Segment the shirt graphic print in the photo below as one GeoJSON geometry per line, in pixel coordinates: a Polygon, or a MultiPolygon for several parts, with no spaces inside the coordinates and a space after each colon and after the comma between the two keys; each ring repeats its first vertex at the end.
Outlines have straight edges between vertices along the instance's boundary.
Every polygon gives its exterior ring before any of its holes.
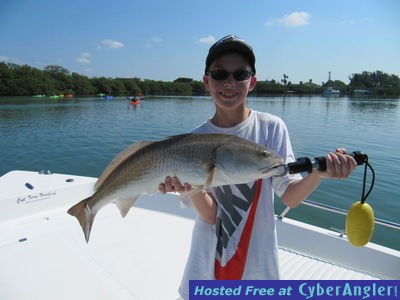
{"type": "Polygon", "coordinates": [[[242,184],[217,187],[213,190],[213,195],[219,206],[218,216],[216,225],[217,245],[217,256],[215,262],[215,278],[222,280],[237,280],[241,279],[246,265],[247,253],[249,248],[258,201],[261,191],[262,181],[261,179],[249,184],[242,184]]]}

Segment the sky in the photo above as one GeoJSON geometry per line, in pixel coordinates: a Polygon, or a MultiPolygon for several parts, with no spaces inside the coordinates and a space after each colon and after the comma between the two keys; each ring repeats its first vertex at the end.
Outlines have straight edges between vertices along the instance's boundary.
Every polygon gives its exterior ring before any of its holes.
{"type": "Polygon", "coordinates": [[[251,44],[255,53],[258,80],[281,80],[285,73],[292,83],[311,81],[318,84],[327,81],[330,71],[332,80],[341,80],[348,84],[350,75],[366,71],[373,72],[377,70],[400,76],[400,0],[203,0],[199,1],[183,0],[114,0],[110,1],[74,0],[0,0],[0,61],[30,66],[42,69],[47,65],[59,65],[69,70],[90,77],[135,77],[154,80],[171,81],[183,77],[202,80],[205,58],[211,44],[227,34],[235,34],[251,44]]]}

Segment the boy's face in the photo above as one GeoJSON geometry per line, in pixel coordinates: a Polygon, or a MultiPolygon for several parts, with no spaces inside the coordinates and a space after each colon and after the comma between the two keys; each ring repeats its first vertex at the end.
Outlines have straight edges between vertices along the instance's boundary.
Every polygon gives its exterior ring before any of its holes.
{"type": "Polygon", "coordinates": [[[214,60],[210,66],[208,74],[204,75],[203,80],[206,88],[210,93],[214,101],[218,108],[226,110],[240,107],[241,106],[245,107],[247,94],[254,89],[256,82],[256,76],[251,76],[247,79],[241,81],[234,78],[233,74],[229,74],[228,78],[221,80],[216,79],[209,73],[218,70],[222,70],[233,73],[239,70],[251,72],[251,68],[247,60],[239,54],[235,53],[228,53],[230,54],[225,54],[214,60]]]}

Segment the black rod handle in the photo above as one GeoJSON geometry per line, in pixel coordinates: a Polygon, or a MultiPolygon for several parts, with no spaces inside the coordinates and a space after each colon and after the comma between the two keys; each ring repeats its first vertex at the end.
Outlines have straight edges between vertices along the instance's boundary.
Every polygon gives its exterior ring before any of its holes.
{"type": "MultiPolygon", "coordinates": [[[[348,153],[346,154],[354,158],[357,163],[357,165],[361,165],[365,163],[366,159],[367,156],[363,153],[360,151],[353,151],[355,152],[348,153]]],[[[326,164],[326,158],[324,157],[315,157],[314,160],[314,167],[318,169],[317,170],[321,171],[325,171],[327,167],[326,164]]]]}
{"type": "MultiPolygon", "coordinates": [[[[309,158],[305,157],[300,157],[294,162],[287,164],[287,172],[291,174],[306,172],[311,173],[313,168],[315,168],[320,171],[326,171],[326,159],[323,155],[322,157],[315,157],[313,163],[309,158]]],[[[367,155],[358,150],[347,154],[351,156],[357,161],[357,165],[361,165],[365,163],[367,159],[367,155]]]]}
{"type": "Polygon", "coordinates": [[[311,173],[312,171],[313,165],[311,161],[308,157],[299,157],[295,162],[289,163],[287,165],[287,169],[290,174],[293,174],[305,172],[311,173]]]}

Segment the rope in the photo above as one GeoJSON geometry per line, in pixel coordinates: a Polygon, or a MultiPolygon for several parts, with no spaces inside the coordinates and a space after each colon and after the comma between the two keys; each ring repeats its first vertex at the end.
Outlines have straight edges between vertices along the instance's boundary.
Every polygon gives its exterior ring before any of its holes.
{"type": "Polygon", "coordinates": [[[364,160],[365,165],[364,172],[363,181],[363,185],[361,199],[361,203],[364,203],[370,194],[373,188],[375,181],[375,172],[371,165],[370,165],[368,161],[368,157],[365,153],[365,162],[364,160]],[[367,193],[365,195],[366,184],[368,167],[370,169],[372,174],[372,178],[371,185],[367,193]]]}

